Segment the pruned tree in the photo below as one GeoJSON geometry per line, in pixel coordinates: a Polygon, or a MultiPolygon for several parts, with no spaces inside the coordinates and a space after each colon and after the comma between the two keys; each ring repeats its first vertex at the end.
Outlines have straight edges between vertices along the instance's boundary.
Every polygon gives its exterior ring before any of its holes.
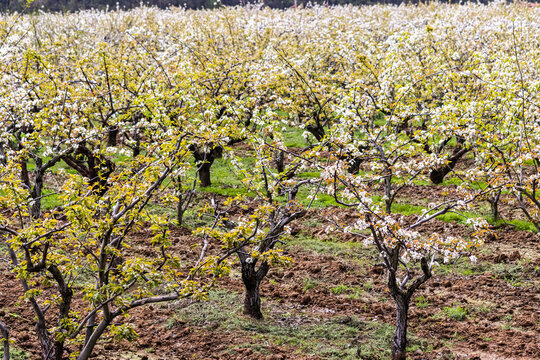
{"type": "Polygon", "coordinates": [[[235,198],[229,198],[221,208],[215,201],[208,209],[215,219],[213,227],[198,230],[219,242],[224,250],[223,259],[235,254],[238,258],[245,290],[244,301],[244,314],[256,319],[262,319],[260,292],[260,285],[269,272],[271,266],[290,262],[291,258],[283,255],[277,246],[287,238],[289,224],[305,216],[308,209],[295,200],[300,188],[312,184],[317,181],[306,179],[298,181],[294,179],[283,179],[280,173],[273,171],[271,165],[275,151],[274,147],[267,145],[263,137],[254,136],[250,139],[255,152],[255,166],[245,165],[240,159],[233,157],[231,163],[231,167],[246,185],[247,190],[255,194],[255,198],[250,198],[240,195],[235,198]],[[243,209],[245,215],[233,216],[234,210],[243,209]]]}
{"type": "MultiPolygon", "coordinates": [[[[357,103],[349,100],[363,98],[355,92],[366,94],[368,90],[362,87],[352,89],[343,98],[342,107],[335,110],[342,114],[342,120],[331,128],[315,152],[330,149],[334,161],[329,167],[320,163],[321,178],[326,184],[327,192],[332,195],[339,204],[356,209],[360,219],[355,224],[340,224],[336,222],[337,227],[362,239],[365,245],[375,247],[386,270],[387,285],[396,306],[396,327],[392,345],[392,359],[399,360],[406,358],[408,312],[411,298],[415,291],[432,276],[432,269],[440,255],[445,262],[466,254],[470,254],[470,250],[483,244],[483,235],[487,230],[487,222],[482,219],[469,219],[475,230],[470,238],[461,238],[446,234],[421,233],[421,228],[439,215],[465,208],[475,200],[500,187],[494,180],[487,185],[479,186],[478,169],[470,168],[461,173],[462,182],[459,192],[443,200],[431,202],[419,217],[410,219],[394,214],[393,206],[402,190],[415,185],[415,181],[428,179],[432,169],[445,163],[444,153],[439,157],[426,150],[423,143],[433,137],[437,127],[425,127],[423,131],[417,130],[409,135],[394,131],[402,122],[410,107],[407,86],[402,86],[404,104],[395,104],[390,115],[381,118],[376,115],[380,106],[373,102],[376,96],[364,96],[366,106],[359,112],[357,103]],[[356,158],[361,159],[364,166],[364,173],[355,174],[348,171],[350,164],[342,155],[349,151],[356,158]]],[[[387,81],[415,81],[397,77],[387,81]]],[[[483,174],[490,169],[481,169],[483,174]]]]}
{"type": "MultiPolygon", "coordinates": [[[[203,298],[208,284],[198,284],[197,277],[201,271],[215,271],[207,266],[182,274],[180,260],[168,251],[170,243],[167,227],[170,221],[163,215],[149,213],[146,208],[159,197],[160,189],[177,164],[177,159],[189,156],[188,143],[185,135],[176,137],[169,142],[160,144],[159,156],[150,159],[146,157],[122,166],[108,180],[107,193],[95,193],[92,184],[79,175],[69,175],[62,187],[61,212],[47,213],[39,220],[23,215],[15,219],[3,219],[0,230],[9,249],[13,269],[17,274],[38,320],[36,326],[43,359],[63,359],[65,346],[78,345],[78,360],[88,359],[101,336],[108,331],[115,331],[119,335],[134,334],[128,324],[112,327],[113,321],[124,316],[132,309],[147,304],[174,300],[186,297],[203,298]],[[153,235],[146,246],[148,256],[132,251],[133,240],[131,234],[143,226],[150,226],[153,235]],[[83,312],[73,312],[72,305],[76,288],[87,306],[83,312]],[[55,326],[50,326],[45,309],[51,307],[57,308],[55,326]],[[38,300],[46,288],[56,291],[58,295],[49,300],[38,300]]],[[[25,188],[15,183],[1,188],[7,196],[2,202],[2,206],[9,206],[20,213],[24,205],[25,188]]]]}

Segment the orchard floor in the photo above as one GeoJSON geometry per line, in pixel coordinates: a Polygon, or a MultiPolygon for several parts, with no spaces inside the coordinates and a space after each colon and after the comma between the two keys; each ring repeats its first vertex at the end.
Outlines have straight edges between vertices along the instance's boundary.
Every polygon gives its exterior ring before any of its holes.
{"type": "MultiPolygon", "coordinates": [[[[188,303],[184,302],[150,306],[133,311],[128,321],[135,325],[140,338],[132,342],[114,343],[106,339],[96,348],[94,359],[170,360],[175,359],[390,359],[389,344],[392,339],[394,311],[393,302],[386,289],[383,269],[377,265],[377,255],[351,237],[338,234],[328,235],[321,216],[310,215],[301,227],[293,227],[294,240],[285,247],[285,253],[293,257],[293,266],[272,268],[262,287],[264,320],[254,321],[242,315],[242,287],[239,270],[233,270],[228,278],[221,279],[207,302],[188,303]]],[[[414,295],[410,311],[409,350],[410,359],[503,359],[526,360],[540,359],[540,239],[534,234],[505,227],[496,231],[497,235],[479,253],[476,265],[463,258],[455,264],[438,266],[433,277],[414,295]]],[[[0,285],[0,316],[12,330],[14,359],[38,359],[37,339],[34,330],[34,317],[25,301],[20,301],[20,286],[14,275],[6,271],[7,261],[0,261],[4,278],[0,285]]],[[[196,255],[192,247],[193,240],[188,229],[178,228],[173,232],[174,251],[188,262],[196,255]]],[[[464,225],[437,221],[431,224],[429,231],[464,233],[471,231],[464,225]]],[[[136,234],[142,242],[145,238],[145,233],[136,234]]]]}

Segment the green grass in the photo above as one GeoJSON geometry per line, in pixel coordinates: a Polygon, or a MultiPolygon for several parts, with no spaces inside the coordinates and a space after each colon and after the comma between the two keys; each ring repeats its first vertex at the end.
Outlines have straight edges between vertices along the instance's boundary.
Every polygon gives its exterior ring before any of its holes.
{"type": "MultiPolygon", "coordinates": [[[[255,196],[254,192],[249,192],[246,186],[238,175],[232,170],[227,159],[220,158],[215,160],[211,168],[211,173],[212,185],[208,187],[202,188],[198,187],[198,190],[205,193],[213,193],[231,197],[241,194],[251,197],[255,196]]],[[[419,205],[414,205],[409,203],[410,200],[405,198],[398,198],[392,205],[392,213],[408,216],[421,214],[428,207],[419,205]]],[[[446,222],[456,222],[462,224],[466,224],[467,218],[474,217],[483,217],[489,219],[489,214],[483,210],[480,212],[469,211],[458,213],[450,212],[436,217],[440,220],[446,222]]],[[[312,207],[316,209],[330,207],[341,207],[331,195],[319,192],[312,203],[312,207]]],[[[311,196],[314,189],[311,187],[305,186],[299,189],[296,200],[303,205],[306,206],[311,203],[311,196]]],[[[512,220],[506,222],[515,225],[516,229],[536,232],[534,225],[528,221],[524,220],[512,220]]],[[[302,179],[311,178],[319,178],[320,172],[311,170],[298,174],[298,178],[302,179]]],[[[446,179],[440,187],[458,184],[461,180],[455,177],[446,179]]],[[[254,165],[254,159],[251,157],[243,157],[240,160],[246,168],[254,165]]],[[[301,137],[301,132],[296,129],[289,129],[285,132],[291,136],[301,137]]],[[[51,203],[44,207],[46,208],[54,207],[58,205],[53,196],[49,200],[43,199],[51,203]]],[[[372,197],[375,202],[381,202],[381,195],[375,195],[372,197]]],[[[279,201],[286,201],[285,195],[275,199],[279,201]]],[[[188,175],[194,176],[195,168],[193,168],[188,175]]],[[[418,184],[423,184],[422,180],[417,180],[418,184]]],[[[288,144],[289,147],[295,144],[288,144]]],[[[430,185],[429,182],[423,185],[430,185]]],[[[494,226],[500,223],[493,223],[494,226]]]]}
{"type": "MultiPolygon", "coordinates": [[[[515,287],[520,287],[525,285],[526,283],[524,275],[527,273],[521,263],[516,264],[508,263],[502,263],[498,264],[492,264],[491,268],[489,269],[494,277],[501,279],[505,281],[511,285],[515,287]]],[[[530,282],[528,282],[527,285],[531,286],[530,282]]]]}
{"type": "Polygon", "coordinates": [[[415,299],[415,303],[418,308],[423,309],[429,306],[429,303],[427,299],[422,295],[415,299]]]}
{"type": "MultiPolygon", "coordinates": [[[[274,305],[267,305],[272,311],[265,310],[265,319],[261,321],[252,320],[242,315],[242,303],[241,294],[220,290],[211,292],[209,301],[196,303],[186,308],[178,309],[166,326],[172,330],[180,320],[190,326],[202,328],[212,331],[238,334],[240,332],[245,336],[237,335],[241,338],[249,338],[244,342],[232,345],[226,352],[229,356],[235,353],[234,349],[243,348],[250,348],[256,353],[267,354],[271,345],[289,349],[291,355],[313,356],[326,359],[388,359],[390,355],[390,345],[393,334],[393,325],[366,320],[351,316],[320,317],[303,313],[296,313],[289,309],[284,310],[274,305]]],[[[410,334],[410,345],[414,348],[426,348],[425,344],[410,334]]],[[[263,311],[265,305],[263,300],[263,311]]]]}
{"type": "Polygon", "coordinates": [[[460,321],[464,320],[467,317],[468,313],[468,309],[460,306],[456,306],[454,307],[444,307],[444,312],[447,317],[450,318],[460,321]]]}
{"type": "Polygon", "coordinates": [[[297,174],[297,177],[303,179],[315,179],[320,178],[320,172],[318,171],[307,171],[305,172],[304,172],[297,174]]]}
{"type": "Polygon", "coordinates": [[[265,312],[265,319],[261,321],[252,320],[242,315],[240,294],[217,290],[210,294],[210,301],[198,303],[178,311],[173,319],[169,321],[168,325],[171,329],[180,318],[191,326],[202,327],[214,331],[237,333],[241,331],[251,339],[247,343],[235,344],[233,348],[248,347],[257,352],[264,354],[266,349],[260,346],[262,338],[265,342],[283,347],[290,347],[292,352],[329,358],[335,358],[356,359],[356,348],[351,347],[351,343],[359,335],[362,322],[354,318],[315,318],[309,320],[303,315],[280,311],[271,313],[265,312]]]}
{"type": "Polygon", "coordinates": [[[250,192],[244,188],[225,188],[221,187],[218,185],[213,185],[203,188],[199,188],[199,191],[206,193],[212,193],[228,197],[234,197],[238,195],[246,195],[250,197],[254,197],[256,193],[250,192]]]}
{"type": "MultiPolygon", "coordinates": [[[[368,322],[363,329],[362,333],[366,335],[360,342],[357,353],[357,358],[367,360],[386,360],[391,358],[391,340],[394,334],[394,326],[389,324],[376,322],[368,322]]],[[[407,352],[411,353],[417,350],[420,350],[424,352],[429,352],[433,350],[433,346],[425,340],[417,338],[410,330],[408,333],[408,341],[407,352]]]]}
{"type": "Polygon", "coordinates": [[[376,259],[377,255],[373,248],[369,247],[366,248],[362,243],[337,241],[329,240],[323,240],[314,238],[300,233],[294,237],[294,239],[288,242],[287,247],[292,248],[299,248],[303,250],[311,251],[320,254],[326,254],[341,258],[350,258],[358,262],[363,263],[367,261],[371,261],[376,259]]]}
{"type": "Polygon", "coordinates": [[[330,288],[331,293],[332,293],[336,295],[344,295],[346,294],[348,298],[354,299],[358,299],[363,295],[365,286],[362,288],[358,286],[349,286],[344,284],[340,284],[338,285],[330,288]]]}
{"type": "MultiPolygon", "coordinates": [[[[49,210],[61,205],[63,205],[62,204],[59,199],[59,194],[48,189],[43,189],[41,199],[41,206],[42,210],[49,210]]],[[[6,192],[1,190],[0,191],[0,196],[6,196],[6,192]]]]}
{"type": "Polygon", "coordinates": [[[49,210],[57,207],[62,205],[62,203],[59,199],[59,194],[50,190],[44,188],[43,192],[42,199],[41,198],[42,209],[47,210],[49,210]]]}
{"type": "MultiPolygon", "coordinates": [[[[10,346],[10,352],[9,350],[11,360],[25,360],[30,359],[30,353],[27,352],[19,348],[12,346],[10,346]]],[[[0,345],[0,357],[2,360],[4,355],[3,346],[0,345]]]]}
{"type": "Polygon", "coordinates": [[[513,224],[516,230],[528,231],[532,232],[537,233],[537,230],[533,223],[530,222],[526,220],[513,219],[515,220],[503,220],[495,222],[491,221],[492,225],[498,226],[504,224],[513,224]]]}
{"type": "MultiPolygon", "coordinates": [[[[241,180],[230,167],[227,159],[219,158],[213,164],[211,170],[212,186],[197,189],[205,193],[213,193],[225,196],[235,196],[239,194],[244,194],[251,197],[255,196],[254,192],[249,192],[241,180]]],[[[407,203],[407,199],[398,199],[392,206],[392,212],[406,216],[420,214],[425,207],[407,203]]],[[[307,144],[302,136],[303,130],[295,127],[286,127],[284,133],[286,145],[292,147],[302,147],[307,144]]],[[[489,219],[488,213],[468,212],[462,214],[448,213],[438,216],[439,220],[447,222],[456,222],[464,224],[467,218],[483,216],[489,219]]],[[[44,189],[41,208],[48,210],[61,205],[57,195],[48,189],[44,189]]],[[[332,196],[320,192],[312,203],[313,208],[324,208],[332,206],[339,206],[332,196]]],[[[519,230],[536,232],[534,225],[528,221],[518,219],[507,221],[519,230]]],[[[313,189],[302,187],[297,196],[297,200],[306,207],[312,201],[309,197],[313,189]]],[[[319,171],[311,170],[298,174],[299,178],[317,178],[321,175],[319,171]]],[[[440,186],[443,187],[462,183],[460,179],[454,176],[446,178],[440,186]]],[[[64,163],[60,161],[50,170],[55,171],[62,169],[70,173],[76,172],[64,163]]],[[[245,168],[250,168],[254,163],[254,158],[247,156],[240,159],[245,168]]],[[[129,161],[131,157],[124,155],[113,155],[115,162],[129,161]]],[[[433,185],[426,180],[416,180],[416,185],[433,185]]],[[[35,167],[31,158],[28,162],[29,172],[35,167]]],[[[195,166],[188,172],[188,177],[195,175],[195,166]]],[[[381,196],[373,196],[374,201],[381,201],[381,196]]],[[[281,197],[277,200],[284,201],[286,197],[281,197]]],[[[479,183],[478,188],[486,185],[479,183]]],[[[402,181],[396,177],[395,181],[402,181]]],[[[498,226],[499,223],[492,223],[498,226]]]]}
{"type": "Polygon", "coordinates": [[[484,304],[479,306],[474,309],[475,312],[483,314],[487,314],[487,313],[491,312],[491,308],[488,306],[484,304]]]}
{"type": "Polygon", "coordinates": [[[350,287],[346,285],[342,284],[340,284],[338,285],[330,288],[330,290],[332,293],[337,295],[342,294],[350,290],[350,287]]]}
{"type": "Polygon", "coordinates": [[[295,127],[285,126],[285,131],[283,131],[284,142],[287,147],[299,148],[307,146],[306,141],[302,135],[304,132],[304,130],[299,128],[300,127],[295,127]]]}
{"type": "MultiPolygon", "coordinates": [[[[469,211],[457,213],[450,212],[440,215],[436,218],[442,221],[451,223],[456,222],[465,225],[468,218],[473,218],[482,217],[487,219],[492,225],[497,226],[506,223],[512,224],[518,230],[537,232],[535,227],[530,221],[516,219],[514,220],[493,222],[489,215],[486,213],[482,213],[469,211]]],[[[404,215],[404,216],[417,215],[421,214],[423,209],[424,211],[428,207],[423,206],[408,204],[405,199],[399,199],[393,203],[391,209],[393,213],[404,215]]],[[[374,200],[380,200],[380,196],[373,196],[374,200]]]]}
{"type": "Polygon", "coordinates": [[[313,289],[319,285],[319,281],[318,279],[310,278],[307,278],[303,279],[303,285],[302,289],[305,293],[306,292],[310,290],[313,289]]]}
{"type": "Polygon", "coordinates": [[[485,263],[472,263],[468,257],[462,257],[457,260],[453,262],[447,264],[441,263],[434,268],[434,273],[441,275],[445,275],[456,274],[464,276],[471,276],[477,274],[481,274],[487,270],[485,263]]]}
{"type": "MultiPolygon", "coordinates": [[[[319,208],[324,208],[333,206],[342,207],[342,205],[339,205],[331,195],[320,192],[316,196],[315,200],[313,200],[312,204],[312,208],[318,209],[319,208]]],[[[312,189],[307,187],[302,187],[298,192],[296,200],[304,206],[308,206],[311,202],[311,197],[309,197],[312,193],[312,189]]],[[[281,200],[285,202],[285,197],[282,197],[281,200]]]]}

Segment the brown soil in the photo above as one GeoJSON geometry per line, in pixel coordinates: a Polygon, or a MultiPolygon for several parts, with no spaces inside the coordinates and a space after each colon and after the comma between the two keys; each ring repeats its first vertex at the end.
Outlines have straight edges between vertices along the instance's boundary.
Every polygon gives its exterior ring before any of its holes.
{"type": "MultiPolygon", "coordinates": [[[[479,261],[470,275],[451,268],[435,269],[435,276],[418,291],[414,299],[422,296],[427,302],[421,306],[412,305],[410,311],[410,330],[417,337],[426,339],[431,347],[428,352],[417,350],[410,354],[411,359],[502,359],[531,360],[540,358],[540,241],[535,234],[506,227],[498,230],[486,248],[478,254],[479,261]],[[447,315],[444,310],[458,306],[467,309],[466,317],[459,320],[447,315]]],[[[285,307],[294,312],[302,312],[304,319],[339,316],[351,316],[392,324],[394,317],[394,308],[385,286],[384,269],[378,266],[376,256],[368,255],[363,263],[349,256],[322,254],[307,250],[298,245],[285,251],[294,259],[293,267],[272,269],[262,286],[263,308],[285,307]],[[334,285],[362,286],[371,284],[362,296],[355,298],[341,294],[334,294],[330,289],[334,285]],[[307,290],[303,289],[303,281],[306,277],[320,280],[320,286],[307,290]]],[[[319,357],[303,355],[289,346],[266,342],[264,355],[240,344],[249,343],[253,336],[246,332],[225,332],[218,326],[194,326],[181,320],[169,321],[174,310],[189,304],[181,303],[148,306],[134,310],[129,320],[136,325],[140,338],[133,342],[114,343],[106,340],[95,351],[95,359],[315,359],[319,357]]],[[[15,346],[29,352],[33,359],[38,359],[37,339],[34,330],[34,317],[27,302],[20,301],[21,287],[15,276],[7,271],[7,262],[0,263],[4,281],[0,283],[0,318],[10,327],[15,346]]],[[[194,240],[187,229],[179,228],[173,234],[174,242],[173,251],[189,263],[197,256],[191,246],[194,240]]],[[[423,230],[467,235],[471,230],[463,225],[435,221],[423,230]]],[[[308,235],[324,241],[331,239],[324,231],[325,223],[313,227],[293,226],[293,234],[308,235]]],[[[217,286],[241,294],[243,287],[236,271],[230,277],[222,279],[217,286]]],[[[337,210],[333,212],[339,222],[354,221],[353,212],[337,210]]],[[[331,237],[335,241],[357,241],[351,235],[331,237]]],[[[142,233],[136,236],[142,244],[146,235],[142,233]]]]}

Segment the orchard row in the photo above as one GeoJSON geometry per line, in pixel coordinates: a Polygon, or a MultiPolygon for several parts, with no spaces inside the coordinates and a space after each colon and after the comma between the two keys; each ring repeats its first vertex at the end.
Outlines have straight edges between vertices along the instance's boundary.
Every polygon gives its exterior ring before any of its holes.
{"type": "Polygon", "coordinates": [[[13,269],[25,290],[22,295],[35,312],[40,351],[44,359],[62,359],[67,347],[77,359],[88,359],[99,339],[106,333],[130,339],[134,330],[127,326],[110,326],[138,306],[190,297],[204,299],[213,282],[238,265],[245,288],[245,314],[262,319],[259,286],[273,265],[292,261],[278,250],[288,236],[289,224],[301,221],[311,209],[322,206],[318,197],[330,199],[336,208],[354,208],[359,220],[345,223],[329,218],[328,231],[351,233],[379,252],[386,271],[388,289],[396,305],[396,330],[392,346],[393,359],[405,359],[408,308],[413,293],[432,276],[433,265],[463,256],[474,258],[473,249],[483,244],[491,221],[501,221],[500,205],[520,211],[511,213],[540,229],[539,169],[540,139],[540,10],[517,5],[463,6],[433,5],[414,7],[349,7],[276,10],[245,8],[208,11],[137,9],[130,11],[2,16],[0,26],[0,232],[13,269]],[[225,201],[209,201],[200,213],[207,225],[192,229],[201,253],[194,263],[186,264],[171,250],[170,227],[182,225],[184,214],[194,207],[198,190],[212,186],[212,164],[221,157],[238,180],[236,194],[225,201]],[[457,186],[451,195],[430,204],[411,220],[393,213],[393,207],[402,190],[425,183],[440,184],[450,180],[457,186]],[[487,200],[493,216],[466,220],[475,230],[470,238],[419,231],[430,221],[445,213],[469,211],[487,200]],[[140,228],[152,232],[144,252],[134,251],[131,235],[140,228]],[[291,136],[302,139],[291,146],[291,136]]]}

